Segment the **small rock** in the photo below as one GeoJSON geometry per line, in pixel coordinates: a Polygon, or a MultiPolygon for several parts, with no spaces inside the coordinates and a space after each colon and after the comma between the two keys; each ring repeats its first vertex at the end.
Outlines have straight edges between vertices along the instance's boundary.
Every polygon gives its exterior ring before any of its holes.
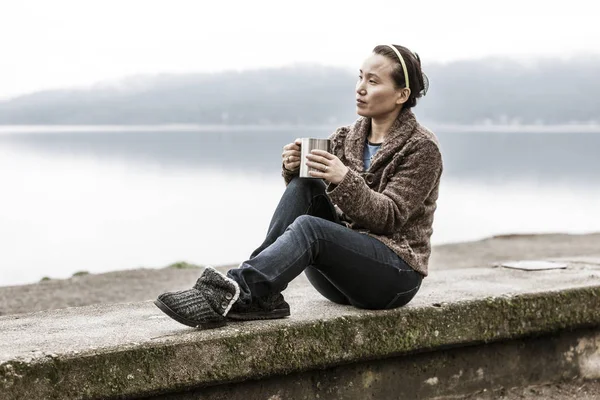
{"type": "Polygon", "coordinates": [[[426,380],[425,381],[426,384],[431,385],[437,385],[439,381],[437,377],[433,377],[426,380]]]}

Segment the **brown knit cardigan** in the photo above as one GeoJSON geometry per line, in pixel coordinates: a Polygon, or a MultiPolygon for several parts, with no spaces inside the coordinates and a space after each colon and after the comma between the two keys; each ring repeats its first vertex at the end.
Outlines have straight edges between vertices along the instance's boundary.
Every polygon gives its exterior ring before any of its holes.
{"type": "MultiPolygon", "coordinates": [[[[329,182],[326,192],[334,204],[337,212],[344,224],[349,228],[374,237],[388,246],[409,265],[424,276],[428,275],[428,263],[431,251],[430,238],[433,232],[432,226],[443,166],[439,143],[435,134],[419,124],[410,109],[404,109],[392,125],[382,145],[375,155],[368,170],[364,171],[363,156],[365,142],[370,130],[371,118],[361,117],[352,125],[338,128],[329,138],[332,142],[332,152],[350,169],[338,186],[329,182]]],[[[290,172],[284,168],[282,174],[287,185],[298,171],[290,172]]]]}

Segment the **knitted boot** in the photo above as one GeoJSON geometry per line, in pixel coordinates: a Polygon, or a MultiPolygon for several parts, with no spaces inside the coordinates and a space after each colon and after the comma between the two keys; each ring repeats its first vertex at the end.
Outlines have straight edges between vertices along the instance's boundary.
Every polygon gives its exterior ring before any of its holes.
{"type": "Polygon", "coordinates": [[[211,267],[206,267],[192,289],[175,292],[169,292],[159,295],[154,304],[170,317],[181,323],[192,327],[213,328],[223,326],[227,323],[225,316],[239,297],[240,289],[237,283],[211,267]]]}
{"type": "Polygon", "coordinates": [[[257,320],[274,319],[286,317],[290,315],[290,306],[284,299],[283,294],[279,293],[262,297],[253,298],[251,303],[246,305],[239,302],[234,303],[230,311],[227,315],[227,318],[233,320],[257,320]]]}

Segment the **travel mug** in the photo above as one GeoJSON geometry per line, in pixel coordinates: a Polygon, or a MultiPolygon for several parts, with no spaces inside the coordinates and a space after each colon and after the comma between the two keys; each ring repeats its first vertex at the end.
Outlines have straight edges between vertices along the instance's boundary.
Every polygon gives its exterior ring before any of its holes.
{"type": "Polygon", "coordinates": [[[309,170],[319,171],[315,168],[309,168],[306,164],[307,161],[306,156],[314,149],[318,149],[326,151],[331,153],[331,144],[329,139],[303,138],[301,140],[301,159],[299,175],[300,178],[310,178],[321,179],[314,176],[309,175],[309,170]]]}

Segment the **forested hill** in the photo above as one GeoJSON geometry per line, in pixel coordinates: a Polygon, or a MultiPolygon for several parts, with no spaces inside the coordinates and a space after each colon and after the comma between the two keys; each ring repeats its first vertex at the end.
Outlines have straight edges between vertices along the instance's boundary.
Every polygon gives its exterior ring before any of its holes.
{"type": "MultiPolygon", "coordinates": [[[[216,124],[316,124],[353,121],[355,117],[354,88],[357,72],[338,68],[302,65],[283,68],[209,74],[164,75],[133,77],[80,90],[53,90],[34,93],[0,102],[0,124],[136,124],[181,123],[216,124]]],[[[541,60],[527,65],[503,59],[487,59],[429,65],[425,70],[431,81],[430,91],[415,110],[421,119],[431,122],[468,124],[477,123],[534,123],[551,124],[600,122],[600,57],[590,57],[585,59],[557,60],[541,60]]]]}

